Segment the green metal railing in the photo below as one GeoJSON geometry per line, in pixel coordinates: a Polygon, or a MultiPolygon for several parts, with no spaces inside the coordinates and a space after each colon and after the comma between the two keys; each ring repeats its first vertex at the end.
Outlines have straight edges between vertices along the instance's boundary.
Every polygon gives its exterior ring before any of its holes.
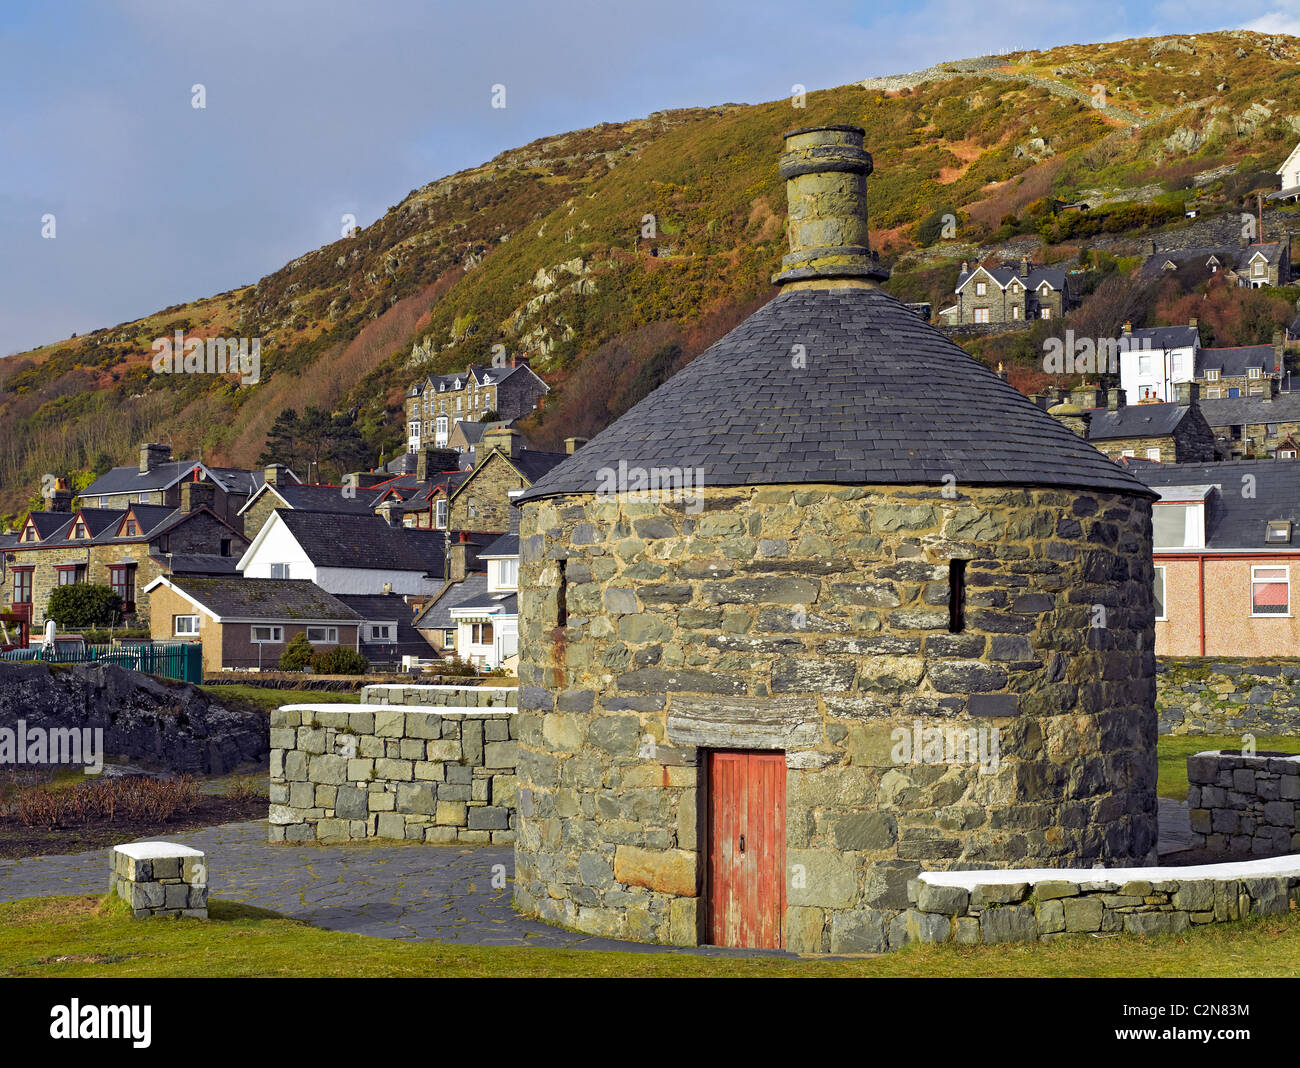
{"type": "Polygon", "coordinates": [[[202,648],[198,643],[182,642],[133,642],[114,644],[75,644],[59,641],[53,651],[46,652],[36,642],[28,649],[0,653],[0,658],[12,660],[37,660],[54,663],[111,663],[128,669],[197,684],[203,682],[202,648]]]}

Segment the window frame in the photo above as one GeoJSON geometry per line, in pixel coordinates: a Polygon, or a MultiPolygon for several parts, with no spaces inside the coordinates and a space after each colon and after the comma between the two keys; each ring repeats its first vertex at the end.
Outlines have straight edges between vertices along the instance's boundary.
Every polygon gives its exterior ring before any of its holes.
{"type": "MultiPolygon", "coordinates": [[[[1154,575],[1159,578],[1160,586],[1160,595],[1155,622],[1168,621],[1168,607],[1167,598],[1168,594],[1166,565],[1156,564],[1154,568],[1154,575]]],[[[1153,589],[1153,601],[1155,601],[1154,588],[1153,589]]]]}
{"type": "Polygon", "coordinates": [[[303,629],[308,641],[314,645],[338,645],[338,626],[315,625],[317,626],[307,626],[303,629]],[[312,631],[324,631],[326,636],[322,638],[312,638],[312,631]]]}
{"type": "Polygon", "coordinates": [[[195,637],[199,636],[201,623],[199,614],[178,614],[172,616],[172,637],[195,637]],[[182,630],[179,623],[183,620],[193,621],[193,630],[182,630]]]}
{"type": "Polygon", "coordinates": [[[1291,618],[1290,573],[1289,565],[1283,564],[1271,564],[1251,565],[1250,584],[1250,618],[1291,618]],[[1256,589],[1257,585],[1285,585],[1287,595],[1285,612],[1256,612],[1256,589]],[[1284,578],[1258,578],[1257,573],[1261,571],[1280,571],[1284,573],[1284,578]]]}
{"type": "Polygon", "coordinates": [[[284,631],[282,625],[259,624],[250,625],[249,638],[250,644],[258,645],[267,644],[284,644],[284,631]],[[258,630],[271,631],[271,637],[263,639],[257,637],[258,630]]]}

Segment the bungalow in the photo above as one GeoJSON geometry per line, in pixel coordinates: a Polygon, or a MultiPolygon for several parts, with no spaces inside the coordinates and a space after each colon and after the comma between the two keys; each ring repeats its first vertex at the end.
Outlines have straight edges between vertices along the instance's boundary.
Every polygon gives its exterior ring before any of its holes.
{"type": "Polygon", "coordinates": [[[1300,579],[1300,541],[1295,536],[1300,520],[1300,465],[1270,461],[1232,461],[1198,465],[1161,466],[1137,462],[1130,470],[1161,495],[1153,507],[1157,656],[1300,656],[1300,618],[1295,610],[1293,584],[1300,579]]]}
{"type": "Polygon", "coordinates": [[[444,580],[444,535],[440,532],[393,526],[378,516],[274,509],[236,565],[239,572],[247,578],[307,579],[333,594],[371,594],[394,593],[423,600],[440,591],[444,580]]]}
{"type": "Polygon", "coordinates": [[[275,670],[286,644],[300,633],[321,650],[339,646],[358,650],[362,620],[352,608],[306,579],[277,580],[224,577],[158,576],[144,590],[151,602],[151,629],[153,640],[196,640],[202,645],[204,673],[246,669],[275,670]]]}
{"type": "Polygon", "coordinates": [[[434,652],[430,644],[413,626],[414,612],[404,598],[395,593],[365,595],[338,595],[337,599],[355,612],[362,620],[360,632],[360,650],[372,664],[400,665],[404,655],[428,660],[434,652]]]}

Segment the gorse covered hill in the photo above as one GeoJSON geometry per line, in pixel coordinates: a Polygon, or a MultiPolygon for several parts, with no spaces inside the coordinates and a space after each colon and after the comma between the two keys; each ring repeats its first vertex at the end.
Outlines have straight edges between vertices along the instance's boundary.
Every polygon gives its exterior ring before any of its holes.
{"type": "Polygon", "coordinates": [[[415,376],[523,354],[555,389],[526,430],[540,447],[601,429],[774,293],[767,280],[784,252],[784,196],[774,165],[783,131],[794,126],[849,122],[864,126],[876,169],[870,184],[872,243],[895,274],[888,286],[903,299],[938,301],[950,294],[960,260],[1008,243],[1046,262],[1094,263],[1079,248],[1098,233],[1111,244],[1107,269],[1135,267],[1140,238],[1188,225],[1184,210],[1193,200],[1205,215],[1237,215],[1256,189],[1277,188],[1273,173],[1300,136],[1300,39],[1232,32],[1059,48],[962,62],[768,103],[675,111],[546,138],[414,191],[372,225],[299,258],[255,284],[0,360],[0,513],[18,509],[48,473],[72,475],[131,461],[139,440],[167,440],[176,452],[230,465],[254,465],[280,412],[317,407],[351,421],[375,459],[405,447],[400,398],[415,376]],[[152,372],[153,342],[180,330],[188,337],[261,338],[261,379],[152,372]],[[1052,204],[1084,200],[1095,209],[1090,233],[1056,214],[1052,204]]]}

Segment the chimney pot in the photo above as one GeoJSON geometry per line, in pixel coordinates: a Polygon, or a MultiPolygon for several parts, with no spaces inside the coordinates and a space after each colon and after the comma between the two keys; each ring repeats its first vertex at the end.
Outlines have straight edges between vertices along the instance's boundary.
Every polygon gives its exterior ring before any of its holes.
{"type": "Polygon", "coordinates": [[[784,134],[784,150],[778,169],[787,189],[789,253],[782,258],[782,271],[771,279],[776,284],[852,279],[875,284],[888,278],[890,272],[878,264],[869,243],[866,179],[873,167],[871,156],[863,148],[864,129],[847,124],[795,129],[784,134]]]}

